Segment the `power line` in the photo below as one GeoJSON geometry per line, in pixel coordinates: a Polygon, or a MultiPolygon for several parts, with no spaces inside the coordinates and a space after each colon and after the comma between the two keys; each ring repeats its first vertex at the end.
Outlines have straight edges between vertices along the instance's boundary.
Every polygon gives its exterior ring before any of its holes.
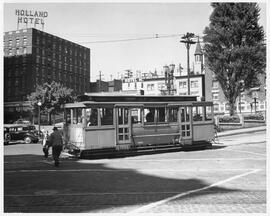
{"type": "Polygon", "coordinates": [[[132,38],[124,39],[108,40],[91,41],[86,41],[80,42],[78,42],[82,44],[87,43],[87,44],[90,43],[106,43],[123,42],[133,41],[144,40],[154,39],[163,38],[167,38],[183,36],[185,34],[179,34],[163,35],[156,34],[150,37],[142,37],[132,38]]]}

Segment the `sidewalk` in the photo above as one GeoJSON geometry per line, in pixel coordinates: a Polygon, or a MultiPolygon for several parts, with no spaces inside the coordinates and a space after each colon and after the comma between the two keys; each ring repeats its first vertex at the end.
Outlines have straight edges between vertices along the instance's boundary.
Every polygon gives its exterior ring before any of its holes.
{"type": "Polygon", "coordinates": [[[232,135],[247,133],[252,132],[264,131],[266,130],[266,126],[261,126],[257,127],[246,128],[231,130],[220,132],[217,133],[218,137],[220,137],[232,135]]]}

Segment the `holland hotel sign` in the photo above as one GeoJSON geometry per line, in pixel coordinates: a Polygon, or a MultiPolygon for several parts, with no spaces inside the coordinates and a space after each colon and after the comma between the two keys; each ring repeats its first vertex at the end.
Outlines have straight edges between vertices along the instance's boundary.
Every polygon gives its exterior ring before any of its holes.
{"type": "Polygon", "coordinates": [[[30,24],[35,24],[33,25],[39,24],[43,25],[45,24],[44,20],[47,16],[48,18],[48,12],[44,11],[40,11],[26,10],[16,9],[15,12],[15,14],[18,18],[17,23],[30,24]]]}

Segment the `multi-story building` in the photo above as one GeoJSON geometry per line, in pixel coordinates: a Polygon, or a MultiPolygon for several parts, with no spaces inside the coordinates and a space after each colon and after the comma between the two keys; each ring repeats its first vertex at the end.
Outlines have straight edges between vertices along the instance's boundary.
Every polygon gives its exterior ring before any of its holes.
{"type": "Polygon", "coordinates": [[[48,82],[55,81],[60,83],[64,86],[73,89],[76,94],[83,94],[89,91],[90,73],[90,49],[64,39],[33,28],[28,28],[15,31],[5,32],[4,37],[4,107],[5,114],[9,112],[14,114],[17,111],[27,110],[27,105],[25,102],[29,94],[35,90],[36,86],[48,82]]]}
{"type": "MultiPolygon", "coordinates": [[[[125,74],[122,85],[123,91],[139,90],[143,90],[145,95],[161,95],[168,94],[168,87],[166,83],[165,71],[144,73],[140,73],[139,76],[126,76],[129,74],[133,74],[128,70],[129,73],[125,72],[125,74]]],[[[212,89],[212,73],[205,73],[203,66],[203,53],[202,53],[199,41],[196,46],[195,53],[195,63],[193,69],[190,74],[190,94],[198,97],[198,100],[212,100],[211,87],[212,89]]],[[[187,72],[183,71],[180,63],[174,70],[173,80],[171,88],[171,94],[178,95],[188,95],[188,79],[187,72]]]]}
{"type": "MultiPolygon", "coordinates": [[[[241,93],[237,99],[235,105],[235,109],[237,113],[254,113],[258,111],[264,113],[266,109],[266,76],[267,75],[263,74],[259,76],[260,85],[257,87],[241,92],[241,93]]],[[[214,109],[214,113],[219,114],[228,114],[229,112],[229,106],[228,102],[225,97],[222,89],[218,81],[215,77],[214,73],[212,73],[212,94],[214,109]]],[[[211,73],[209,69],[207,67],[206,70],[209,70],[209,73],[211,73]]]]}

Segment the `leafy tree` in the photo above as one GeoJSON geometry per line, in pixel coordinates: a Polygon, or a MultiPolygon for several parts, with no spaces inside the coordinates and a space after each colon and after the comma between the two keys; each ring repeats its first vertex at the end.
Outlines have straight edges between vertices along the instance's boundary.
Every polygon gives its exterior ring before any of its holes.
{"type": "Polygon", "coordinates": [[[43,113],[48,113],[49,115],[49,124],[51,124],[51,117],[52,113],[54,115],[62,111],[62,110],[61,106],[66,103],[71,102],[73,102],[75,98],[73,95],[73,90],[62,86],[62,85],[54,81],[50,83],[44,83],[43,85],[39,85],[36,87],[36,91],[31,93],[28,97],[28,101],[29,101],[33,110],[37,113],[38,107],[38,103],[40,100],[41,104],[40,111],[43,113]]]}
{"type": "Polygon", "coordinates": [[[236,99],[239,95],[241,90],[247,90],[259,84],[258,79],[258,74],[265,73],[266,61],[266,47],[264,41],[264,37],[265,37],[263,29],[258,23],[260,9],[256,3],[212,3],[213,11],[210,17],[210,22],[209,27],[206,27],[204,31],[205,53],[207,66],[213,71],[222,88],[224,94],[230,106],[230,115],[234,115],[234,107],[236,99]]]}

